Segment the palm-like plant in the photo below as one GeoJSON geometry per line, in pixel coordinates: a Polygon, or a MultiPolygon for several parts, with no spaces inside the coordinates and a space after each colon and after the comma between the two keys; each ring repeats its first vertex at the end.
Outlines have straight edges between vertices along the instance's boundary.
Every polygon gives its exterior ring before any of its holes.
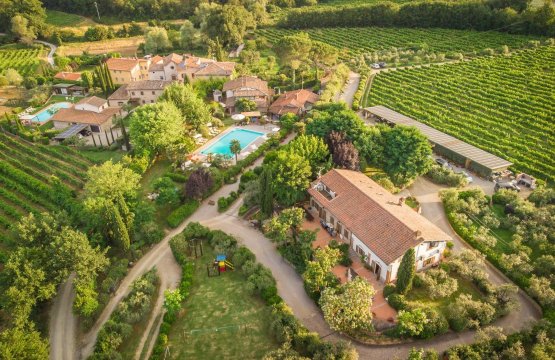
{"type": "Polygon", "coordinates": [[[230,150],[235,156],[236,163],[237,163],[238,157],[238,155],[241,151],[241,145],[239,141],[240,140],[234,139],[230,141],[230,150]]]}

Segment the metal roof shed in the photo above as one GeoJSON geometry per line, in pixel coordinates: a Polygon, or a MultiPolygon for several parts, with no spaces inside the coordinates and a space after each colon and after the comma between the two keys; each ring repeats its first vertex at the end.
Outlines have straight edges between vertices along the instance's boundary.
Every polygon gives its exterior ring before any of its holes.
{"type": "Polygon", "coordinates": [[[446,156],[457,162],[464,164],[466,168],[470,168],[480,174],[487,176],[496,171],[507,169],[512,163],[506,160],[440,131],[397,112],[386,107],[380,105],[363,109],[363,115],[367,117],[370,115],[377,118],[381,121],[395,125],[413,126],[419,129],[428,139],[434,146],[436,152],[446,156]]]}

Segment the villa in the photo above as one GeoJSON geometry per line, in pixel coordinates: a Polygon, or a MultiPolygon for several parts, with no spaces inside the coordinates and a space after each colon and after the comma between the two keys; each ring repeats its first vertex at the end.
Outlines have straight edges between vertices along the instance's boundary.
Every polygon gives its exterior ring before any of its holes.
{"type": "Polygon", "coordinates": [[[51,118],[55,129],[64,129],[74,125],[80,125],[81,130],[88,128],[91,131],[97,133],[110,130],[113,125],[114,120],[118,117],[122,115],[122,111],[121,107],[110,107],[107,100],[95,96],[83,98],[72,107],[59,109],[51,118]]]}
{"type": "Polygon", "coordinates": [[[183,55],[173,53],[163,58],[159,56],[152,58],[148,77],[150,80],[183,81],[194,82],[198,80],[219,79],[232,79],[235,67],[235,62],[219,62],[211,59],[201,58],[187,54],[183,55]]]}
{"type": "Polygon", "coordinates": [[[299,116],[303,115],[312,108],[315,103],[319,100],[319,96],[311,91],[304,89],[297,90],[286,92],[280,96],[271,104],[268,111],[274,119],[278,119],[283,115],[290,113],[299,116]]]}
{"type": "Polygon", "coordinates": [[[108,98],[109,106],[122,106],[129,103],[133,105],[139,105],[155,103],[162,94],[165,88],[171,84],[171,81],[157,80],[144,80],[127,83],[123,85],[119,88],[111,95],[108,98]]]}
{"type": "Polygon", "coordinates": [[[402,257],[409,248],[415,248],[415,266],[417,270],[422,270],[438,264],[442,258],[447,242],[453,239],[439,228],[404,203],[402,198],[393,195],[362,173],[350,170],[334,169],[314,181],[309,189],[311,210],[316,212],[321,221],[329,227],[361,257],[379,281],[387,283],[395,281],[402,257]]]}
{"type": "Polygon", "coordinates": [[[267,82],[254,76],[242,76],[240,77],[229,81],[224,84],[222,93],[216,92],[214,93],[215,101],[222,102],[225,106],[226,111],[232,114],[236,112],[235,105],[238,99],[248,99],[254,101],[257,105],[257,110],[263,113],[267,113],[273,94],[273,90],[269,88],[267,82]],[[223,96],[223,100],[219,98],[223,96]]]}
{"type": "Polygon", "coordinates": [[[81,81],[81,73],[79,72],[58,72],[58,73],[54,75],[54,79],[56,79],[66,81],[72,81],[76,82],[81,81]]]}
{"type": "Polygon", "coordinates": [[[115,84],[125,84],[136,81],[144,80],[148,79],[148,71],[151,61],[150,59],[140,58],[110,58],[105,61],[112,79],[115,84]]]}

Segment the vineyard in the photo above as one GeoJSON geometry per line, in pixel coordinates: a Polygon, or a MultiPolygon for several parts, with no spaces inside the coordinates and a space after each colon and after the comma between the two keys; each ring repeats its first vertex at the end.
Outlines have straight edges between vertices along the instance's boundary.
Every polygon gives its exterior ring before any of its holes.
{"type": "Polygon", "coordinates": [[[467,62],[384,72],[375,76],[366,105],[384,105],[513,162],[516,169],[532,174],[543,180],[555,181],[555,95],[555,46],[548,46],[535,49],[525,50],[511,56],[501,56],[475,59],[467,62]]]}
{"type": "Polygon", "coordinates": [[[11,237],[10,228],[19,219],[30,212],[37,213],[44,211],[54,211],[59,209],[62,195],[70,191],[81,189],[84,183],[86,172],[91,163],[76,152],[70,148],[28,144],[17,138],[0,131],[0,250],[4,250],[11,237]],[[53,180],[54,176],[61,181],[53,180]]]}
{"type": "MultiPolygon", "coordinates": [[[[366,27],[364,28],[331,28],[309,29],[304,30],[312,39],[332,45],[341,50],[341,60],[347,60],[362,55],[374,52],[387,51],[395,48],[400,51],[406,50],[442,53],[461,53],[467,56],[472,56],[486,49],[498,50],[505,45],[510,49],[518,49],[529,46],[531,40],[540,40],[540,37],[517,35],[495,32],[482,32],[466,30],[433,29],[390,28],[366,27]]],[[[258,35],[266,38],[272,44],[277,43],[281,37],[299,32],[297,30],[270,28],[257,29],[258,35]]]]}
{"type": "Polygon", "coordinates": [[[22,76],[34,74],[39,64],[39,60],[44,54],[44,50],[41,48],[30,48],[26,49],[0,49],[0,73],[10,68],[17,70],[22,76]]]}

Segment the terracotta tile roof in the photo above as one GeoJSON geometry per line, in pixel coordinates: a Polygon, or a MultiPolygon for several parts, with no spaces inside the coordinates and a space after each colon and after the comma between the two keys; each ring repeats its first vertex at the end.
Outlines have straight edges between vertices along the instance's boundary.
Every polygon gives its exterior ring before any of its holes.
{"type": "Polygon", "coordinates": [[[60,72],[55,75],[54,74],[54,78],[64,80],[75,81],[79,81],[81,78],[81,73],[77,72],[76,73],[70,72],[60,72]]]}
{"type": "Polygon", "coordinates": [[[163,57],[159,56],[160,55],[156,55],[151,58],[151,63],[153,64],[163,61],[163,57]]]}
{"type": "Polygon", "coordinates": [[[200,69],[194,72],[195,75],[210,76],[229,76],[232,74],[235,67],[235,63],[231,62],[212,62],[200,67],[200,69]]]}
{"type": "Polygon", "coordinates": [[[163,62],[164,64],[165,65],[171,62],[178,64],[182,62],[183,60],[183,56],[173,53],[171,53],[165,57],[163,62]]]}
{"type": "Polygon", "coordinates": [[[318,95],[308,90],[304,89],[300,89],[284,93],[277,99],[271,105],[269,109],[270,113],[281,115],[286,113],[290,113],[299,114],[305,107],[307,103],[313,104],[318,101],[319,97],[318,95]]]}
{"type": "Polygon", "coordinates": [[[56,112],[51,119],[55,121],[65,122],[94,125],[100,125],[106,122],[113,116],[119,113],[121,109],[120,107],[110,107],[99,113],[93,112],[94,111],[76,110],[75,108],[61,109],[56,112]]]}
{"type": "Polygon", "coordinates": [[[122,85],[113,94],[108,97],[109,100],[114,100],[129,99],[130,97],[128,91],[134,90],[137,91],[145,90],[149,91],[156,90],[162,90],[173,82],[169,81],[159,80],[141,80],[122,85]]]}
{"type": "Polygon", "coordinates": [[[131,71],[134,67],[138,65],[139,63],[138,59],[134,58],[110,58],[105,61],[109,70],[127,71],[131,71]]]}
{"type": "Polygon", "coordinates": [[[333,169],[314,182],[308,191],[319,203],[327,209],[373,252],[388,265],[403,256],[408,249],[416,246],[424,241],[446,241],[452,238],[435,225],[406,205],[398,205],[399,197],[390,193],[362,173],[349,170],[333,169]],[[337,194],[330,200],[315,187],[321,182],[337,194]]]}
{"type": "Polygon", "coordinates": [[[88,104],[97,107],[99,107],[105,104],[106,102],[106,100],[102,98],[94,96],[90,97],[86,97],[80,100],[77,104],[88,104]]]}
{"type": "Polygon", "coordinates": [[[267,82],[262,80],[257,77],[251,76],[242,76],[240,77],[229,81],[224,84],[223,89],[224,92],[230,90],[234,91],[236,93],[235,96],[250,96],[262,94],[267,96],[271,96],[271,91],[268,86],[267,82]]]}

